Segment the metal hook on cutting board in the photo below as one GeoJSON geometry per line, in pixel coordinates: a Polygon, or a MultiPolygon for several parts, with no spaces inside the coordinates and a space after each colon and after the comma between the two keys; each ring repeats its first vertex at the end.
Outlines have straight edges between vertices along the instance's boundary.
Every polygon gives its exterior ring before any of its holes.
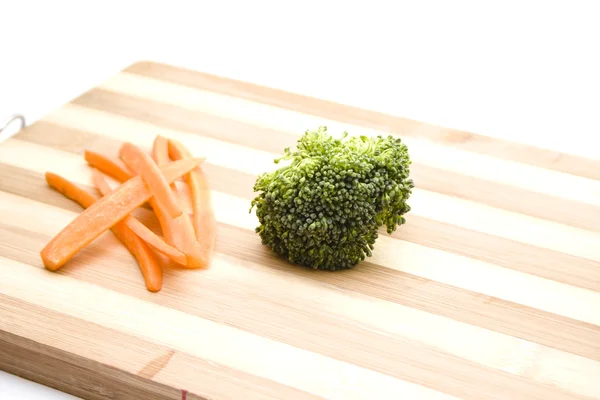
{"type": "Polygon", "coordinates": [[[8,118],[0,127],[0,143],[19,132],[19,131],[23,129],[26,125],[25,117],[20,114],[14,114],[8,118]],[[17,120],[20,121],[20,129],[10,134],[8,132],[4,132],[7,127],[17,120]]]}

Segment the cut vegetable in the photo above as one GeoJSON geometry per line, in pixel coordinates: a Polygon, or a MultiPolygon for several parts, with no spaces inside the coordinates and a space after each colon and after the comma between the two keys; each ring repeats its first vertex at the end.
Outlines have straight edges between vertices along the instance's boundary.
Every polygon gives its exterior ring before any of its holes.
{"type": "MultiPolygon", "coordinates": [[[[162,136],[157,135],[154,141],[152,149],[152,157],[156,163],[159,167],[163,166],[171,162],[171,158],[169,157],[168,144],[168,139],[162,136]]],[[[170,184],[170,185],[179,206],[181,210],[185,210],[186,206],[187,206],[186,201],[187,199],[180,196],[175,182],[170,184]]]]}
{"type": "MultiPolygon", "coordinates": [[[[169,244],[173,245],[173,243],[171,232],[171,227],[169,223],[169,218],[165,216],[154,197],[151,197],[148,202],[154,211],[157,218],[165,239],[169,244]]],[[[140,175],[141,165],[140,159],[136,153],[122,149],[120,149],[119,156],[129,170],[131,174],[136,176],[140,175]]]]}
{"type": "Polygon", "coordinates": [[[58,270],[82,249],[107,230],[111,230],[137,260],[148,290],[154,292],[162,289],[162,266],[182,266],[186,268],[205,268],[209,266],[215,244],[216,223],[212,208],[208,184],[200,165],[205,158],[193,158],[185,146],[158,135],[154,139],[151,155],[130,143],[125,143],[118,152],[124,166],[104,155],[86,149],[83,156],[91,168],[94,185],[103,196],[98,198],[56,174],[46,173],[46,180],[51,187],[83,206],[85,210],[60,231],[41,251],[40,255],[46,269],[53,271],[58,270]],[[163,238],[132,215],[136,208],[145,206],[150,205],[160,224],[163,238]],[[114,188],[109,185],[108,176],[121,183],[114,188]]]}
{"type": "MultiPolygon", "coordinates": [[[[53,271],[57,270],[78,252],[107,230],[129,215],[134,209],[140,206],[152,197],[153,193],[141,177],[133,177],[124,183],[108,195],[101,198],[84,211],[57,234],[44,248],[41,252],[41,257],[46,268],[53,271]]],[[[160,173],[168,183],[187,173],[205,160],[201,159],[192,159],[172,162],[161,169],[160,173]]],[[[179,215],[187,215],[185,212],[179,215]]]]}
{"type": "MultiPolygon", "coordinates": [[[[184,176],[189,187],[192,201],[192,210],[193,208],[192,221],[197,241],[203,256],[202,261],[209,265],[215,247],[217,226],[216,219],[212,208],[210,192],[207,180],[201,167],[197,167],[184,176]]],[[[192,155],[184,145],[174,140],[169,140],[169,155],[173,160],[191,159],[192,155]]]]}
{"type": "Polygon", "coordinates": [[[166,179],[162,175],[158,166],[149,155],[144,152],[138,147],[130,143],[125,143],[121,149],[121,153],[131,153],[132,157],[136,157],[139,162],[139,174],[152,192],[157,204],[161,209],[161,211],[172,218],[176,218],[182,214],[182,211],[178,204],[176,199],[166,179]]]}
{"type": "MultiPolygon", "coordinates": [[[[148,290],[154,292],[161,290],[162,286],[162,271],[154,254],[142,239],[141,239],[123,222],[119,222],[110,229],[136,259],[148,290]]],[[[62,194],[66,197],[76,202],[84,208],[90,208],[97,200],[93,195],[60,176],[52,173],[46,173],[45,175],[48,185],[62,194]]]]}
{"type": "MultiPolygon", "coordinates": [[[[205,268],[208,264],[206,258],[203,254],[197,240],[193,225],[189,214],[182,212],[177,216],[173,217],[164,210],[158,198],[154,197],[150,202],[156,214],[163,231],[163,235],[168,244],[174,247],[186,255],[187,261],[186,268],[205,268]]],[[[122,160],[134,174],[142,174],[146,163],[154,161],[144,153],[137,147],[126,142],[122,147],[119,154],[122,160]]],[[[175,195],[167,185],[168,192],[175,198],[175,195]]],[[[161,188],[161,193],[164,188],[161,188]]]]}
{"type": "MultiPolygon", "coordinates": [[[[168,244],[137,219],[129,214],[122,222],[126,224],[130,230],[134,232],[138,236],[149,245],[179,264],[186,265],[187,261],[185,255],[181,252],[168,244]]],[[[93,168],[92,172],[94,185],[104,195],[108,195],[112,190],[108,183],[99,171],[93,168]]]]}
{"type": "Polygon", "coordinates": [[[128,227],[145,242],[149,245],[175,262],[183,266],[187,266],[187,257],[182,252],[171,246],[149,229],[141,222],[130,216],[126,222],[128,227]]]}
{"type": "Polygon", "coordinates": [[[186,268],[205,268],[207,263],[201,251],[199,244],[196,239],[190,216],[186,213],[182,213],[180,216],[170,221],[171,238],[174,246],[185,254],[187,259],[186,268]]]}
{"type": "Polygon", "coordinates": [[[168,139],[162,136],[157,135],[154,141],[152,151],[152,156],[154,160],[159,167],[169,163],[171,161],[169,157],[168,146],[168,139]]]}
{"type": "Polygon", "coordinates": [[[84,158],[91,166],[96,168],[102,172],[122,183],[128,180],[132,177],[131,174],[118,165],[113,161],[103,155],[89,150],[84,150],[84,158]]]}
{"type": "MultiPolygon", "coordinates": [[[[95,168],[114,179],[122,183],[130,179],[133,175],[126,170],[126,169],[120,166],[114,161],[107,157],[103,155],[89,150],[85,150],[84,157],[90,166],[95,168]]],[[[149,208],[147,204],[141,206],[147,208],[149,208]]]]}
{"type": "Polygon", "coordinates": [[[86,209],[96,202],[97,198],[95,196],[66,179],[56,174],[49,172],[45,172],[45,178],[49,186],[71,200],[77,203],[81,206],[86,209]]]}

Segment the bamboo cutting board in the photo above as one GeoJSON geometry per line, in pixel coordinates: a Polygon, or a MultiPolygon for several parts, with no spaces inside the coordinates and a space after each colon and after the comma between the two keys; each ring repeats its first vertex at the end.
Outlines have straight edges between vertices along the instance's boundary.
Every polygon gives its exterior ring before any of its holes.
{"type": "Polygon", "coordinates": [[[600,399],[600,161],[588,159],[420,123],[164,65],[145,62],[132,65],[0,145],[0,368],[87,399],[514,399],[600,399]],[[373,257],[350,270],[335,272],[314,271],[285,263],[260,244],[254,214],[248,212],[256,174],[274,168],[273,159],[307,130],[326,124],[331,132],[347,130],[352,134],[390,132],[404,138],[413,161],[410,172],[416,184],[406,224],[391,236],[380,234],[373,257]],[[148,293],[133,258],[109,232],[101,236],[56,274],[43,269],[38,251],[80,211],[79,207],[47,187],[43,174],[52,170],[91,189],[91,174],[83,159],[84,148],[115,155],[123,140],[148,148],[156,133],[179,139],[198,156],[205,156],[219,227],[216,257],[210,270],[166,270],[162,292],[148,293]]]}

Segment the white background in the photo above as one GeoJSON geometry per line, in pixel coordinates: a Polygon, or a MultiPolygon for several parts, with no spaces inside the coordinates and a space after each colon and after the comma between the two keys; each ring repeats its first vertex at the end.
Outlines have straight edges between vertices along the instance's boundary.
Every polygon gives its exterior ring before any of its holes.
{"type": "MultiPolygon", "coordinates": [[[[3,0],[0,4],[0,120],[14,112],[24,113],[30,123],[137,60],[160,61],[451,127],[598,158],[598,135],[600,131],[600,4],[596,1],[349,1],[144,1],[104,1],[100,2],[3,0]]],[[[0,399],[54,400],[67,397],[52,397],[45,389],[0,372],[0,399]]]]}

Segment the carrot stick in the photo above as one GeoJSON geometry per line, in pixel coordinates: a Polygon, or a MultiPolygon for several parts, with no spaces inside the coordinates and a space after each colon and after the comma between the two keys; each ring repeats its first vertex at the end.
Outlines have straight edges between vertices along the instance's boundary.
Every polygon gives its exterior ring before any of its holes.
{"type": "MultiPolygon", "coordinates": [[[[133,177],[121,185],[108,195],[101,198],[80,214],[56,235],[42,250],[40,254],[46,268],[53,271],[57,270],[79,251],[107,230],[123,219],[138,207],[149,200],[153,194],[141,177],[133,177]]],[[[203,159],[174,161],[161,169],[162,174],[169,183],[188,172],[201,163],[203,159]]]]}
{"type": "Polygon", "coordinates": [[[186,267],[189,268],[205,268],[207,263],[202,254],[199,244],[196,239],[190,216],[188,213],[182,213],[180,216],[170,221],[171,238],[174,246],[186,255],[187,262],[186,267]]]}
{"type": "MultiPolygon", "coordinates": [[[[170,215],[164,210],[158,197],[154,197],[154,201],[150,202],[156,214],[163,231],[163,235],[168,244],[174,247],[186,255],[187,261],[186,268],[201,268],[206,266],[207,262],[204,258],[196,238],[194,229],[189,214],[182,212],[176,216],[170,215]]],[[[120,149],[120,156],[123,161],[133,173],[142,175],[146,166],[144,158],[152,160],[137,147],[126,142],[120,149]]],[[[174,194],[167,185],[167,192],[175,199],[174,194]]],[[[161,191],[165,188],[161,187],[161,191]]]]}
{"type": "Polygon", "coordinates": [[[112,229],[115,234],[135,256],[138,261],[139,268],[145,281],[146,287],[150,292],[157,292],[161,290],[163,281],[163,277],[162,270],[155,255],[144,241],[131,230],[122,223],[117,223],[112,229]]]}
{"type": "MultiPolygon", "coordinates": [[[[148,202],[155,213],[165,239],[169,244],[173,245],[173,243],[171,232],[171,227],[169,224],[169,220],[161,210],[157,203],[155,198],[151,197],[148,202]]],[[[131,174],[136,176],[140,175],[141,165],[140,158],[134,152],[126,151],[122,148],[120,149],[119,156],[131,174]]]]}
{"type": "MultiPolygon", "coordinates": [[[[90,166],[96,168],[102,172],[122,183],[126,181],[132,177],[132,174],[109,158],[103,155],[89,150],[84,150],[84,157],[90,166]]],[[[145,203],[142,207],[146,208],[147,206],[145,203]]]]}
{"type": "Polygon", "coordinates": [[[111,160],[103,155],[89,150],[84,150],[84,156],[85,160],[93,167],[94,167],[122,183],[130,179],[132,175],[111,160]]]}
{"type": "Polygon", "coordinates": [[[80,205],[84,208],[88,208],[98,200],[95,196],[64,178],[56,174],[46,171],[45,176],[48,185],[57,191],[80,205]]]}
{"type": "MultiPolygon", "coordinates": [[[[126,247],[129,251],[136,259],[148,290],[152,292],[158,292],[162,287],[162,272],[157,260],[149,247],[122,222],[119,222],[110,229],[114,234],[126,247]]],[[[97,200],[94,196],[69,181],[58,175],[51,173],[45,173],[47,183],[53,188],[70,199],[76,202],[86,209],[93,205],[97,200]]]]}
{"type": "MultiPolygon", "coordinates": [[[[168,244],[137,219],[129,214],[122,222],[126,224],[129,229],[143,240],[149,245],[179,264],[185,265],[187,263],[185,255],[178,250],[168,244]]],[[[96,187],[104,196],[109,194],[112,190],[103,176],[97,169],[92,169],[92,175],[94,184],[96,187]]]]}
{"type": "Polygon", "coordinates": [[[123,152],[131,152],[138,158],[140,167],[139,173],[144,181],[150,188],[158,205],[164,213],[168,215],[172,218],[175,218],[182,214],[182,211],[178,204],[176,199],[167,181],[161,174],[160,169],[150,156],[144,152],[138,147],[130,143],[125,143],[120,150],[123,152]]]}
{"type": "Polygon", "coordinates": [[[158,166],[160,167],[170,162],[169,154],[168,149],[168,141],[164,136],[157,135],[154,141],[152,151],[152,156],[158,166]]]}
{"type": "MultiPolygon", "coordinates": [[[[190,189],[193,213],[192,220],[198,244],[206,262],[209,263],[215,248],[217,225],[211,202],[210,189],[205,175],[201,167],[197,167],[185,175],[185,179],[190,189]]],[[[191,159],[192,155],[184,145],[174,140],[169,140],[169,155],[173,160],[191,159]]]]}
{"type": "Polygon", "coordinates": [[[187,264],[187,258],[182,252],[171,246],[153,232],[141,222],[134,218],[127,221],[127,225],[131,230],[133,232],[149,245],[175,262],[184,266],[187,264]]]}
{"type": "MultiPolygon", "coordinates": [[[[168,139],[161,135],[157,135],[154,141],[152,149],[152,157],[158,166],[161,167],[172,161],[170,159],[168,149],[168,139]]],[[[180,197],[175,182],[170,185],[178,204],[180,209],[184,210],[187,205],[186,200],[188,199],[180,197]]]]}

